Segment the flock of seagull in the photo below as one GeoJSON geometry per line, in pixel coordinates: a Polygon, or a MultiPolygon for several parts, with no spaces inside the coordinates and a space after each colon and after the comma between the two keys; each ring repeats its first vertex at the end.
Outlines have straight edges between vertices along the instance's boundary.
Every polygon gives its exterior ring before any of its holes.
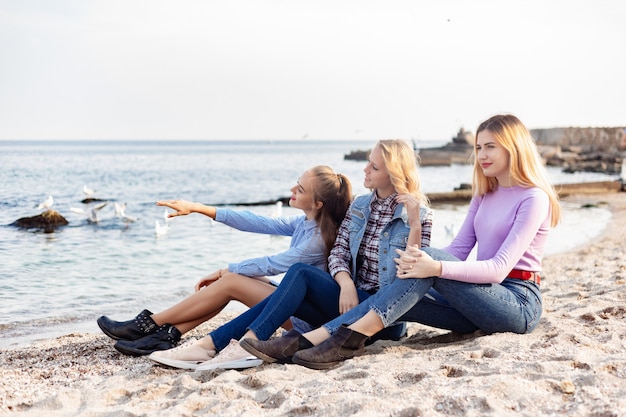
{"type": "MultiPolygon", "coordinates": [[[[94,198],[95,190],[84,185],[83,192],[86,197],[83,202],[87,204],[87,208],[75,207],[70,207],[71,212],[84,216],[88,223],[95,224],[100,223],[99,213],[109,202],[94,198]]],[[[168,210],[165,209],[163,215],[163,221],[155,220],[154,230],[156,237],[168,235],[170,227],[169,223],[170,221],[168,210]]],[[[114,209],[115,217],[121,219],[125,224],[136,222],[139,218],[130,216],[126,214],[126,203],[120,203],[114,202],[114,209]]],[[[48,195],[46,199],[35,207],[36,209],[45,211],[50,209],[54,203],[54,199],[52,195],[48,195]]],[[[270,215],[272,217],[281,217],[283,213],[283,203],[279,200],[274,206],[270,215]]]]}
{"type": "MultiPolygon", "coordinates": [[[[87,203],[87,208],[75,207],[70,207],[71,212],[84,216],[88,223],[96,224],[100,222],[99,213],[109,202],[96,199],[92,196],[97,192],[84,184],[83,191],[86,197],[83,201],[87,203]]],[[[126,214],[127,203],[122,203],[114,202],[114,213],[115,217],[121,219],[125,224],[136,222],[139,217],[133,217],[126,214]]],[[[163,215],[164,220],[162,224],[159,220],[155,220],[155,235],[160,236],[168,235],[169,229],[169,221],[168,212],[166,208],[163,215]]],[[[48,195],[46,199],[36,206],[36,209],[44,211],[50,210],[54,203],[54,199],[52,195],[48,195]]]]}

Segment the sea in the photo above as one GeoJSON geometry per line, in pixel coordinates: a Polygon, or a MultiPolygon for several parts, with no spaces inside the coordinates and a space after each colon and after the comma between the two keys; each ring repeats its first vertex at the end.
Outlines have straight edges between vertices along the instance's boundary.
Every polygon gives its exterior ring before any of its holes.
{"type": "MultiPolygon", "coordinates": [[[[192,293],[196,282],[205,275],[232,262],[285,250],[289,245],[289,238],[239,232],[196,213],[165,221],[165,208],[155,206],[155,201],[178,198],[269,215],[276,209],[272,201],[291,195],[289,190],[308,167],[324,163],[351,179],[355,195],[369,192],[362,186],[364,162],[343,159],[350,151],[370,149],[376,141],[254,140],[222,141],[0,141],[0,334],[0,348],[8,349],[74,332],[99,332],[95,320],[102,314],[121,321],[131,318],[145,307],[157,313],[192,293]],[[19,218],[38,215],[43,210],[36,208],[49,197],[54,198],[52,208],[65,217],[70,224],[51,233],[17,228],[11,224],[19,218]],[[106,205],[97,211],[97,222],[90,221],[87,216],[94,204],[106,205]],[[115,204],[125,204],[126,220],[116,215],[115,204]],[[95,191],[89,196],[102,201],[85,205],[86,189],[95,191]]],[[[549,253],[564,251],[581,245],[602,231],[612,215],[604,206],[582,208],[574,205],[564,205],[564,221],[550,236],[549,253]]],[[[462,183],[471,183],[471,165],[454,165],[446,167],[420,167],[422,187],[426,193],[451,191],[462,183]]],[[[432,246],[442,246],[448,243],[463,220],[468,205],[436,206],[432,246]]],[[[554,184],[612,180],[617,178],[602,174],[564,174],[557,168],[550,168],[549,173],[554,184]]],[[[442,146],[446,141],[421,141],[421,147],[442,146]]],[[[297,210],[283,205],[283,215],[302,214],[297,210]]],[[[241,304],[233,303],[226,308],[236,311],[244,308],[241,304]]]]}

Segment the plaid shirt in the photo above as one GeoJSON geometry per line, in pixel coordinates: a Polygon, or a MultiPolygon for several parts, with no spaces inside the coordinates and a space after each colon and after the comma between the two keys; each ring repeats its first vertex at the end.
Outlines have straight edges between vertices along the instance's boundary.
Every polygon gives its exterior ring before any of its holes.
{"type": "MultiPolygon", "coordinates": [[[[397,192],[384,199],[379,199],[374,192],[370,204],[371,210],[358,251],[356,278],[356,287],[366,291],[377,290],[379,287],[378,267],[380,235],[385,226],[392,220],[398,203],[396,202],[397,192]]],[[[329,270],[332,276],[341,271],[345,271],[353,275],[350,268],[351,260],[348,229],[346,225],[351,221],[350,213],[341,224],[336,241],[329,258],[329,270]]]]}

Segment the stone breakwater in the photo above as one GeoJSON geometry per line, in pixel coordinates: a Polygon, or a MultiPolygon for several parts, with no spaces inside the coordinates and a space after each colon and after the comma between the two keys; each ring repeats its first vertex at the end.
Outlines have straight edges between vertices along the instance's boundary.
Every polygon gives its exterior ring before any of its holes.
{"type": "Polygon", "coordinates": [[[551,146],[577,146],[584,152],[615,152],[622,147],[625,133],[625,127],[600,127],[596,128],[590,127],[586,128],[570,127],[565,128],[532,129],[531,133],[538,145],[551,146]]]}
{"type": "Polygon", "coordinates": [[[626,152],[626,127],[615,127],[581,128],[569,127],[564,128],[534,129],[530,131],[538,145],[547,165],[563,167],[565,172],[596,172],[619,175],[622,171],[622,166],[626,152]]]}
{"type": "MultiPolygon", "coordinates": [[[[595,172],[618,176],[622,171],[622,167],[626,150],[626,127],[611,127],[587,128],[569,127],[565,128],[531,129],[531,133],[536,141],[543,159],[548,166],[562,167],[565,172],[595,172]]],[[[448,143],[441,147],[417,149],[421,166],[447,166],[453,164],[469,164],[473,153],[474,135],[461,128],[455,137],[448,143]]],[[[345,159],[358,160],[366,160],[369,150],[358,150],[345,155],[345,159]]]]}

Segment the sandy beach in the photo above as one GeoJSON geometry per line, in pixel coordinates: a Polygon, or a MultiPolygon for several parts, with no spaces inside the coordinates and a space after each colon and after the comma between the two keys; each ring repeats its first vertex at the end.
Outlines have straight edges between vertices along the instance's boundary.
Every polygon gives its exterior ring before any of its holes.
{"type": "MultiPolygon", "coordinates": [[[[545,258],[542,282],[544,313],[538,328],[532,334],[458,335],[415,324],[410,325],[408,338],[398,342],[377,342],[366,349],[366,354],[327,371],[315,371],[295,365],[267,364],[243,371],[223,370],[196,373],[155,366],[148,359],[123,356],[113,349],[111,340],[102,334],[71,334],[9,350],[0,350],[0,415],[48,416],[188,416],[205,415],[228,416],[471,416],[626,416],[626,253],[624,242],[626,235],[626,193],[608,193],[600,195],[567,196],[567,202],[582,204],[607,204],[613,214],[611,222],[600,236],[582,247],[545,258]]],[[[186,335],[185,339],[203,334],[230,317],[225,314],[186,335]]]]}

